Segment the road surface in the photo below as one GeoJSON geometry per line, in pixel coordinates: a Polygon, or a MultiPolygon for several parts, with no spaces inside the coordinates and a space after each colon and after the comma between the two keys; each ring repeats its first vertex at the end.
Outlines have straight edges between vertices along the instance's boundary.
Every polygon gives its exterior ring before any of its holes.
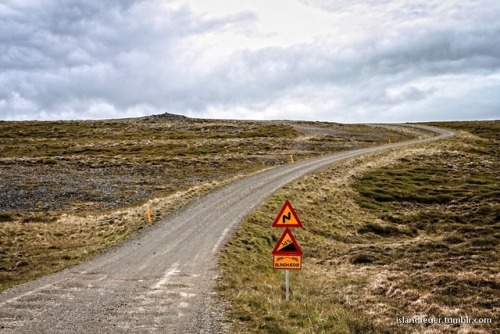
{"type": "Polygon", "coordinates": [[[309,172],[349,158],[377,151],[439,139],[453,135],[450,131],[435,129],[438,135],[434,137],[372,148],[361,149],[312,159],[279,167],[252,175],[229,185],[198,200],[139,233],[118,246],[83,264],[3,292],[0,296],[0,333],[220,333],[224,331],[221,319],[222,308],[215,297],[212,288],[216,277],[215,264],[218,250],[245,215],[262,203],[267,197],[287,183],[309,172]]]}

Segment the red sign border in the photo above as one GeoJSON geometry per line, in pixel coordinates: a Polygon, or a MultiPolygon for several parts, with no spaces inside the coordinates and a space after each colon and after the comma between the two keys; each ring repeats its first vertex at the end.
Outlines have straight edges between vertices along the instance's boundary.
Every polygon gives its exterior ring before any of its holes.
{"type": "Polygon", "coordinates": [[[300,247],[292,233],[290,229],[286,228],[282,235],[275,246],[272,252],[273,255],[293,255],[297,256],[299,255],[303,255],[303,253],[300,247]],[[294,244],[297,249],[297,251],[287,251],[281,252],[277,250],[279,246],[284,239],[287,233],[288,234],[289,234],[293,244],[294,244]]]}
{"type": "Polygon", "coordinates": [[[290,227],[303,227],[303,225],[295,211],[292,206],[289,200],[286,200],[286,201],[279,213],[274,221],[272,225],[272,227],[283,227],[287,228],[290,227]],[[284,225],[279,223],[282,218],[283,214],[287,207],[289,208],[291,213],[295,219],[297,223],[298,224],[290,225],[284,225]]]}

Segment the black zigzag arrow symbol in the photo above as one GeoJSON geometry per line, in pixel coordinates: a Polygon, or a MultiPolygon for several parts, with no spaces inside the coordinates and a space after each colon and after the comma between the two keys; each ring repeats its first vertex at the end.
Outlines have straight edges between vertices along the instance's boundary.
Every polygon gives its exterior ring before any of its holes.
{"type": "Polygon", "coordinates": [[[289,212],[288,215],[283,215],[282,218],[282,222],[284,225],[286,220],[291,220],[291,212],[289,212]]]}

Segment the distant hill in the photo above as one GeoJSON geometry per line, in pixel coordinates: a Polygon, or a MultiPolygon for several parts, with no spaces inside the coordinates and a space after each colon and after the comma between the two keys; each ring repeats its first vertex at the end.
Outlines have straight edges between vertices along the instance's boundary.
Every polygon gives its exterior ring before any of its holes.
{"type": "Polygon", "coordinates": [[[152,122],[173,121],[185,120],[189,119],[188,117],[181,115],[166,112],[162,114],[153,115],[140,118],[138,119],[152,122]]]}

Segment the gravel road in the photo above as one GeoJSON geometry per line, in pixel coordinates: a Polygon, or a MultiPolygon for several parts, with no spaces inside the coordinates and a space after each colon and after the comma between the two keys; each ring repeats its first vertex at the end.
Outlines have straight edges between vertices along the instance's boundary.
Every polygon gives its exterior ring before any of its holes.
{"type": "Polygon", "coordinates": [[[414,141],[358,150],[307,160],[258,173],[229,185],[198,200],[164,219],[158,224],[148,227],[118,246],[81,265],[8,290],[0,294],[0,333],[224,333],[223,308],[215,296],[212,288],[216,274],[215,268],[217,252],[243,217],[259,205],[274,192],[287,183],[307,173],[345,159],[385,149],[444,138],[454,134],[449,131],[434,129],[438,136],[414,141]]]}

